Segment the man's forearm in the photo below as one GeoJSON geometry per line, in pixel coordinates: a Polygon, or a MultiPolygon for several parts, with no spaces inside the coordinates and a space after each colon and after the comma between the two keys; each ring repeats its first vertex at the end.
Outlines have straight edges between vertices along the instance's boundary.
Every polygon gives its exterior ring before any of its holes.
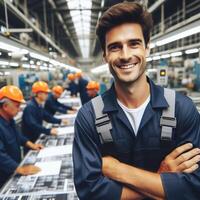
{"type": "Polygon", "coordinates": [[[122,191],[121,198],[120,200],[140,200],[144,199],[145,196],[127,187],[123,187],[122,191]]]}
{"type": "Polygon", "coordinates": [[[164,190],[162,184],[161,178],[159,174],[154,173],[139,169],[119,162],[115,175],[113,173],[113,177],[109,176],[110,178],[128,185],[134,189],[137,190],[143,194],[154,198],[159,198],[163,199],[165,196],[164,190]]]}

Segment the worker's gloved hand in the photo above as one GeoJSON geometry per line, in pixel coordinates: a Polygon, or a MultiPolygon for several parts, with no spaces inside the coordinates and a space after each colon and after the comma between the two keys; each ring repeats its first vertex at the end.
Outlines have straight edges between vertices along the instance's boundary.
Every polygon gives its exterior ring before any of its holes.
{"type": "Polygon", "coordinates": [[[161,163],[158,173],[167,172],[182,172],[191,173],[195,171],[199,166],[197,163],[200,162],[200,149],[198,148],[193,148],[192,144],[190,143],[188,143],[178,147],[174,150],[168,155],[165,158],[161,163]]]}
{"type": "Polygon", "coordinates": [[[69,120],[65,119],[62,119],[62,123],[61,121],[62,125],[69,125],[69,120]]]}
{"type": "Polygon", "coordinates": [[[51,135],[57,135],[58,131],[57,128],[52,128],[50,132],[51,135]]]}
{"type": "Polygon", "coordinates": [[[15,172],[22,175],[30,175],[35,174],[41,171],[42,170],[38,167],[33,165],[23,165],[25,166],[21,166],[17,168],[15,172]]]}
{"type": "Polygon", "coordinates": [[[41,144],[34,144],[33,142],[33,145],[31,149],[33,150],[37,150],[38,151],[44,148],[45,147],[41,144]]]}
{"type": "Polygon", "coordinates": [[[74,110],[67,110],[67,114],[75,114],[77,112],[74,110]]]}

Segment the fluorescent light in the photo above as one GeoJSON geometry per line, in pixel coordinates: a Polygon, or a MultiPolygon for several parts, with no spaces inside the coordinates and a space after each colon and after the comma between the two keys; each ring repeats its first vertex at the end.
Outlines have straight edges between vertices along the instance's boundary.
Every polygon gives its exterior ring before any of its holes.
{"type": "Polygon", "coordinates": [[[30,64],[22,64],[22,67],[25,68],[30,68],[30,64]]]}
{"type": "Polygon", "coordinates": [[[37,65],[41,65],[41,62],[39,61],[36,62],[37,65]]]}
{"type": "Polygon", "coordinates": [[[155,43],[150,43],[149,47],[150,49],[155,48],[156,44],[155,46],[155,43]]]}
{"type": "Polygon", "coordinates": [[[9,65],[14,67],[18,67],[19,65],[19,64],[14,62],[10,62],[9,65]]]}
{"type": "Polygon", "coordinates": [[[95,74],[109,72],[109,68],[108,64],[104,64],[95,68],[91,69],[91,72],[95,74]]]}
{"type": "Polygon", "coordinates": [[[21,49],[14,46],[7,44],[3,42],[0,42],[0,49],[2,49],[8,51],[15,52],[19,52],[20,50],[21,49]]]}
{"type": "Polygon", "coordinates": [[[57,69],[53,68],[49,68],[49,71],[55,71],[57,69]]]}
{"type": "Polygon", "coordinates": [[[48,62],[49,60],[49,58],[45,56],[40,55],[36,53],[30,52],[30,56],[33,58],[40,60],[41,60],[48,62]]]}
{"type": "Polygon", "coordinates": [[[151,59],[156,60],[158,60],[162,57],[159,56],[155,56],[151,59]]]}
{"type": "Polygon", "coordinates": [[[152,61],[152,58],[151,57],[147,57],[146,60],[147,62],[152,61]]]}
{"type": "Polygon", "coordinates": [[[160,56],[162,57],[160,58],[169,58],[170,56],[170,54],[165,54],[160,56]]]}
{"type": "Polygon", "coordinates": [[[32,60],[30,60],[30,64],[33,65],[34,63],[34,61],[32,60]]]}
{"type": "Polygon", "coordinates": [[[4,75],[8,76],[9,74],[10,76],[10,72],[6,71],[5,70],[4,75]]]}
{"type": "Polygon", "coordinates": [[[40,69],[43,70],[48,70],[48,67],[42,66],[40,66],[40,69]]]}
{"type": "Polygon", "coordinates": [[[172,42],[192,35],[200,32],[200,26],[199,26],[192,28],[177,34],[164,39],[156,42],[157,47],[158,46],[161,46],[172,42]]]}
{"type": "Polygon", "coordinates": [[[9,63],[10,62],[4,61],[0,61],[0,65],[8,65],[9,63]]]}
{"type": "Polygon", "coordinates": [[[185,51],[186,54],[191,54],[199,52],[200,51],[196,48],[192,49],[190,49],[185,51]]]}
{"type": "Polygon", "coordinates": [[[173,52],[175,53],[171,53],[171,57],[181,56],[182,54],[182,52],[173,52]]]}

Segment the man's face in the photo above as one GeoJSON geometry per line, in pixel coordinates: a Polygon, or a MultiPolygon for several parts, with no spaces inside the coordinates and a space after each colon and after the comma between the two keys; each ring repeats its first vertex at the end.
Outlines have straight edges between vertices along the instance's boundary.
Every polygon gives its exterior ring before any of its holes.
{"type": "Polygon", "coordinates": [[[97,90],[93,89],[88,89],[87,92],[88,96],[91,97],[95,97],[97,94],[98,93],[97,90]]]}
{"type": "Polygon", "coordinates": [[[60,98],[61,94],[54,92],[53,93],[55,99],[56,99],[60,98]]]}
{"type": "Polygon", "coordinates": [[[19,111],[21,110],[20,108],[20,104],[19,102],[15,102],[15,101],[10,100],[4,104],[3,107],[5,112],[6,112],[10,119],[11,119],[16,116],[19,111]]]}
{"type": "Polygon", "coordinates": [[[146,57],[148,53],[148,48],[146,48],[144,40],[141,26],[139,24],[131,23],[127,23],[120,25],[113,28],[106,34],[105,41],[105,46],[106,44],[104,56],[106,61],[108,62],[110,71],[118,83],[128,83],[128,84],[136,82],[142,75],[144,75],[146,63],[146,57]]]}
{"type": "Polygon", "coordinates": [[[45,102],[46,101],[48,97],[48,93],[44,92],[38,92],[37,96],[40,100],[41,102],[45,102]]]}

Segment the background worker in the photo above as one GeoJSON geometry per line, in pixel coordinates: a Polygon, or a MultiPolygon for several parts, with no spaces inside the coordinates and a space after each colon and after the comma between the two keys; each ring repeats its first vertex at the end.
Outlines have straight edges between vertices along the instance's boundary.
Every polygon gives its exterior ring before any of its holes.
{"type": "Polygon", "coordinates": [[[79,92],[82,105],[83,105],[90,100],[89,96],[88,95],[86,87],[88,83],[88,79],[87,81],[83,76],[83,73],[81,72],[77,72],[75,75],[76,78],[78,82],[78,90],[79,92]]]}
{"type": "Polygon", "coordinates": [[[86,87],[88,96],[89,96],[90,100],[95,97],[98,96],[99,88],[99,83],[95,81],[89,81],[86,87]]]}
{"type": "Polygon", "coordinates": [[[27,175],[36,173],[40,171],[40,169],[34,165],[18,166],[21,160],[21,156],[20,145],[25,146],[30,149],[39,150],[44,147],[40,144],[35,144],[30,141],[19,132],[17,130],[15,124],[14,118],[20,110],[20,104],[25,102],[21,90],[15,86],[9,85],[4,87],[0,89],[0,164],[0,187],[8,180],[9,176],[15,172],[23,175],[27,175]]]}
{"type": "Polygon", "coordinates": [[[77,97],[78,93],[79,90],[78,85],[79,84],[75,83],[76,78],[75,74],[71,73],[67,75],[67,79],[71,82],[69,82],[67,90],[69,90],[71,94],[69,94],[73,97],[77,97]]]}
{"type": "Polygon", "coordinates": [[[152,80],[146,76],[146,58],[149,54],[150,35],[153,23],[151,15],[143,6],[138,3],[130,2],[125,2],[117,4],[108,9],[101,17],[98,23],[96,32],[102,48],[104,58],[114,79],[113,86],[101,96],[103,102],[102,115],[95,115],[94,110],[98,104],[93,106],[91,101],[81,107],[78,113],[75,123],[75,134],[73,146],[74,178],[76,190],[79,198],[84,199],[100,200],[105,199],[119,199],[123,200],[132,199],[142,199],[146,198],[177,200],[199,200],[200,176],[200,171],[199,167],[200,161],[200,115],[191,99],[183,95],[169,90],[173,95],[165,97],[163,87],[154,84],[152,80]],[[175,165],[184,164],[185,168],[193,167],[192,173],[187,173],[183,170],[177,171],[159,170],[165,159],[169,158],[170,154],[174,149],[176,156],[172,157],[172,161],[176,160],[175,165]],[[172,97],[175,109],[174,113],[176,117],[162,117],[163,110],[173,109],[169,102],[172,97]],[[111,166],[111,172],[104,167],[104,156],[111,156],[114,158],[109,159],[107,167],[111,166]],[[188,142],[187,147],[184,151],[180,151],[179,147],[188,142]],[[184,155],[189,150],[189,156],[184,155]]]}
{"type": "Polygon", "coordinates": [[[35,142],[38,138],[41,133],[55,135],[57,134],[57,129],[55,128],[46,128],[42,125],[43,121],[44,120],[50,123],[56,124],[60,124],[62,122],[67,124],[67,120],[63,120],[55,118],[44,109],[44,105],[50,91],[48,86],[46,82],[40,81],[38,81],[33,84],[32,88],[32,92],[35,96],[27,103],[27,105],[24,110],[22,118],[22,130],[23,134],[33,142],[35,142]]]}
{"type": "Polygon", "coordinates": [[[47,99],[45,103],[45,110],[51,114],[53,115],[57,112],[63,113],[63,114],[67,113],[68,114],[72,114],[76,112],[77,110],[76,108],[69,106],[63,104],[58,101],[58,97],[59,99],[60,97],[61,96],[63,92],[63,88],[61,86],[57,85],[52,88],[52,92],[50,93],[49,94],[47,99]]]}

